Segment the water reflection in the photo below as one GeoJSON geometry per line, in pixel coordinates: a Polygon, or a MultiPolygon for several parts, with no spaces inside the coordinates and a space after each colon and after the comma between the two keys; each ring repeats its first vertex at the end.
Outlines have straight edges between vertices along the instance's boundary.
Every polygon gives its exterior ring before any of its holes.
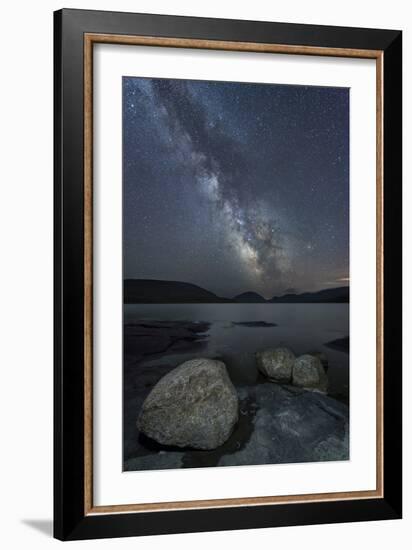
{"type": "MultiPolygon", "coordinates": [[[[349,391],[349,354],[326,347],[325,343],[349,335],[349,304],[134,304],[124,306],[125,324],[136,323],[143,320],[172,321],[204,321],[210,323],[207,340],[201,354],[205,357],[219,357],[226,363],[230,376],[235,383],[251,384],[259,380],[254,357],[256,351],[279,346],[287,346],[298,355],[313,351],[323,351],[328,359],[329,393],[347,400],[349,391]]],[[[194,356],[193,352],[171,354],[144,362],[148,365],[155,364],[159,361],[175,365],[194,356]]]]}

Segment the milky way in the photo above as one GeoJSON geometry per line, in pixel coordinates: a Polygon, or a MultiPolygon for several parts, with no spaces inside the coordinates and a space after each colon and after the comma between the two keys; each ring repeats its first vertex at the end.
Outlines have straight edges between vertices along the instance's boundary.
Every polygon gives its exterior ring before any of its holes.
{"type": "Polygon", "coordinates": [[[124,236],[124,264],[126,277],[169,279],[193,282],[226,297],[248,290],[260,292],[267,297],[290,290],[310,290],[347,284],[348,271],[349,145],[349,93],[347,89],[132,78],[123,78],[124,236]]]}

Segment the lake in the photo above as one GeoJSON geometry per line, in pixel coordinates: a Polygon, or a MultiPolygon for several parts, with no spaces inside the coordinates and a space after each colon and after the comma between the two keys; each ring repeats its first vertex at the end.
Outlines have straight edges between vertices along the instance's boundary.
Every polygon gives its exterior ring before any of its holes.
{"type": "Polygon", "coordinates": [[[127,325],[147,321],[178,321],[205,322],[209,324],[201,350],[163,353],[159,357],[149,356],[142,361],[147,368],[158,364],[176,366],[186,360],[196,357],[219,358],[225,362],[232,380],[236,384],[255,384],[259,378],[254,355],[256,351],[282,346],[288,347],[297,355],[315,351],[320,351],[326,354],[328,361],[329,394],[348,403],[349,389],[349,356],[347,352],[329,348],[326,343],[349,336],[349,304],[266,304],[129,304],[124,306],[124,321],[127,325]],[[250,326],[250,323],[259,323],[263,326],[250,326]],[[248,326],[236,323],[248,323],[248,326]]]}

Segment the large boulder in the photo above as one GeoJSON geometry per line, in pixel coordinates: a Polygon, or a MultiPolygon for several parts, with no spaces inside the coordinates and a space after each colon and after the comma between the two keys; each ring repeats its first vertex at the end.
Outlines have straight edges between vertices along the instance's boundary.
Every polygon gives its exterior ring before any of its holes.
{"type": "Polygon", "coordinates": [[[137,421],[137,428],[146,435],[159,443],[164,445],[202,449],[213,449],[221,445],[229,438],[238,419],[238,398],[235,388],[230,380],[224,362],[208,359],[194,359],[184,363],[164,376],[154,387],[144,402],[137,421]]]}
{"type": "Polygon", "coordinates": [[[292,371],[295,359],[295,355],[287,348],[283,348],[279,348],[266,350],[256,353],[256,359],[258,370],[272,381],[283,383],[290,383],[292,376],[292,371]]]}
{"type": "Polygon", "coordinates": [[[293,367],[293,375],[292,379],[293,385],[309,389],[315,389],[326,393],[328,380],[323,366],[319,358],[309,354],[298,357],[295,361],[293,367]]]}

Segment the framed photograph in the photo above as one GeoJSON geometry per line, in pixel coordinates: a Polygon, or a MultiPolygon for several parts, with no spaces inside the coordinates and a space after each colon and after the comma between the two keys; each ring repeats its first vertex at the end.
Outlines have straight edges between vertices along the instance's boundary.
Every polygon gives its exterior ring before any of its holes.
{"type": "Polygon", "coordinates": [[[401,518],[402,505],[401,386],[401,177],[402,33],[395,31],[63,9],[55,13],[55,537],[66,540],[401,518]]]}

